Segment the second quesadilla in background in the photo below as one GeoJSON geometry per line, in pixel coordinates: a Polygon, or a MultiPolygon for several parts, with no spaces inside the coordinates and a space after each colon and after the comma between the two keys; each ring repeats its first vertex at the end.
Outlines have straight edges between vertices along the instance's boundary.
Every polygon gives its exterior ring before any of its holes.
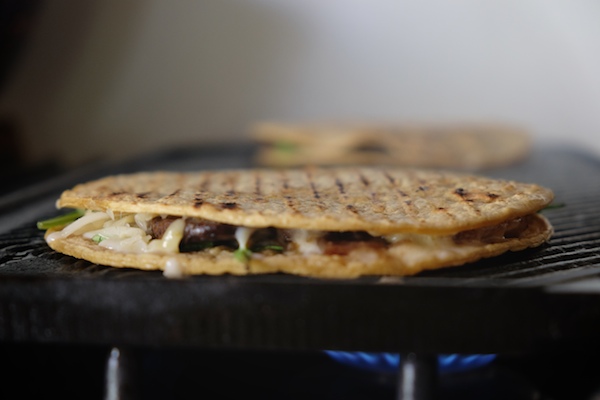
{"type": "Polygon", "coordinates": [[[530,153],[530,137],[526,131],[513,126],[498,124],[421,124],[381,125],[330,123],[298,124],[271,122],[255,124],[250,133],[251,137],[259,146],[255,159],[256,165],[282,167],[309,165],[391,165],[457,169],[474,171],[509,165],[524,159],[530,153]]]}

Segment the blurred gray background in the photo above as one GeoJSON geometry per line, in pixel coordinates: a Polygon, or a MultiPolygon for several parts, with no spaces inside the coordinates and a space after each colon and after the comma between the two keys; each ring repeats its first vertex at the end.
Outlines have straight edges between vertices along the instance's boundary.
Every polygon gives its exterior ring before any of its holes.
{"type": "MultiPolygon", "coordinates": [[[[537,142],[574,145],[600,154],[600,2],[589,0],[420,1],[410,0],[196,0],[86,0],[39,1],[31,1],[32,11],[23,12],[24,43],[4,77],[0,99],[0,117],[7,125],[3,147],[16,146],[20,163],[33,164],[56,160],[62,165],[73,166],[97,159],[119,159],[164,147],[244,140],[251,123],[263,120],[307,121],[330,119],[361,121],[497,121],[518,124],[529,130],[537,142]]],[[[13,19],[12,29],[20,29],[13,19]]]]}

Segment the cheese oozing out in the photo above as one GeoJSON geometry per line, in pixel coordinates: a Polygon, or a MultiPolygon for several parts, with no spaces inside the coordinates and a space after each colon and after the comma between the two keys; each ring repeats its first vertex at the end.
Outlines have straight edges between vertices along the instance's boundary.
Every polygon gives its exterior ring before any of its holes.
{"type": "Polygon", "coordinates": [[[254,228],[242,227],[236,227],[235,237],[238,243],[238,248],[241,250],[247,250],[248,242],[252,234],[255,230],[254,228]]]}

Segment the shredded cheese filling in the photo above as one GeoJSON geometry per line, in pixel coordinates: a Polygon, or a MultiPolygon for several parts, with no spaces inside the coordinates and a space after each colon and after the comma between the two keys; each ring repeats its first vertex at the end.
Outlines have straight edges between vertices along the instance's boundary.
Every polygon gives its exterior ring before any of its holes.
{"type": "MultiPolygon", "coordinates": [[[[99,246],[119,252],[136,253],[165,253],[170,254],[179,253],[179,245],[184,236],[185,224],[185,218],[180,218],[173,221],[160,239],[153,239],[149,233],[148,222],[157,215],[139,213],[135,214],[127,214],[115,213],[109,210],[105,212],[95,211],[89,211],[83,216],[65,227],[61,231],[52,232],[48,237],[49,241],[65,238],[74,235],[81,235],[85,238],[96,242],[99,246]]],[[[439,250],[453,246],[452,235],[432,235],[398,233],[389,235],[377,235],[390,244],[407,243],[426,248],[435,248],[439,250]]],[[[319,244],[319,239],[325,235],[326,231],[321,231],[298,229],[289,230],[292,246],[289,250],[304,255],[323,254],[323,250],[319,244]]],[[[239,249],[246,250],[251,236],[257,229],[241,226],[236,228],[235,237],[239,249]]]]}
{"type": "Polygon", "coordinates": [[[317,254],[321,254],[322,250],[318,244],[318,239],[325,233],[319,231],[299,229],[291,230],[291,238],[292,242],[296,244],[298,252],[304,255],[317,254]]]}
{"type": "Polygon", "coordinates": [[[153,239],[147,232],[147,224],[154,216],[150,214],[139,214],[115,215],[111,210],[106,212],[88,211],[85,215],[68,225],[62,230],[50,233],[48,237],[49,241],[66,238],[72,235],[81,235],[87,239],[92,240],[102,247],[115,251],[133,253],[179,253],[179,244],[184,235],[185,222],[183,218],[175,220],[168,228],[161,239],[153,239]]]}

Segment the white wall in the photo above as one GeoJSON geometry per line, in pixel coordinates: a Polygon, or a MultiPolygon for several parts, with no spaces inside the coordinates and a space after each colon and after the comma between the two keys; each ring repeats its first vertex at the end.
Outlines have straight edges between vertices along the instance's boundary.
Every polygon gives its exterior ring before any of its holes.
{"type": "Polygon", "coordinates": [[[67,164],[77,164],[95,157],[120,157],[173,144],[231,140],[244,135],[249,124],[260,119],[334,119],[402,121],[407,120],[496,120],[520,124],[529,129],[537,141],[572,143],[600,153],[600,2],[593,0],[506,0],[502,1],[382,0],[232,0],[64,1],[46,1],[37,31],[9,87],[0,97],[0,112],[17,116],[24,125],[29,159],[37,161],[56,156],[67,164]]]}

